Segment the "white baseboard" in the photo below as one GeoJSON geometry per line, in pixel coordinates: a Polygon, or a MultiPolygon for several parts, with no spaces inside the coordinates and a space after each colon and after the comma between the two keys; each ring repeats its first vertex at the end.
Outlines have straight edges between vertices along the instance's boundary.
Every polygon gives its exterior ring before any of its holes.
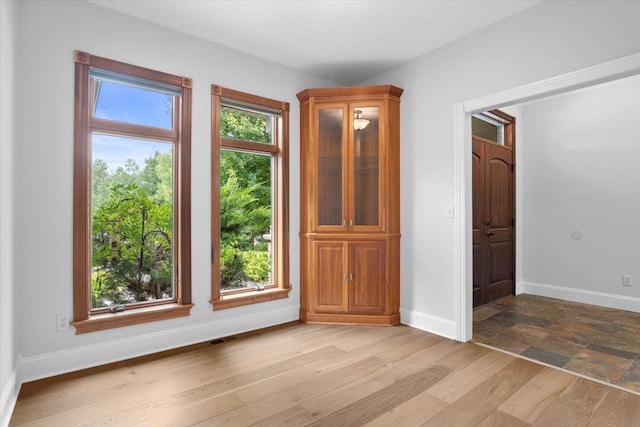
{"type": "Polygon", "coordinates": [[[4,427],[8,426],[18,397],[20,387],[17,381],[17,377],[15,369],[11,374],[0,396],[0,426],[4,427]]]}
{"type": "Polygon", "coordinates": [[[26,382],[114,362],[185,346],[288,322],[298,320],[300,308],[296,305],[229,318],[140,336],[50,353],[29,357],[18,356],[17,371],[20,384],[26,382]]]}
{"type": "Polygon", "coordinates": [[[441,318],[424,313],[405,309],[400,309],[401,323],[421,330],[445,337],[454,340],[456,339],[456,323],[453,321],[441,318]]]}
{"type": "Polygon", "coordinates": [[[585,290],[530,282],[524,282],[522,287],[523,293],[560,299],[600,306],[635,312],[640,312],[640,298],[631,297],[605,293],[585,290]]]}

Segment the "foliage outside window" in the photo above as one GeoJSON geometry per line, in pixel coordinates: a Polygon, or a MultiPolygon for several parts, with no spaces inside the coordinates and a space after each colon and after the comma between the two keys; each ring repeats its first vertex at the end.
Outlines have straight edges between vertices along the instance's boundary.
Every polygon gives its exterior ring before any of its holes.
{"type": "Polygon", "coordinates": [[[287,183],[288,104],[224,88],[213,86],[212,165],[212,302],[216,309],[286,297],[288,292],[288,197],[286,193],[287,183]]]}
{"type": "Polygon", "coordinates": [[[173,151],[164,152],[166,143],[92,134],[92,244],[91,307],[93,311],[107,307],[173,299],[174,294],[173,223],[173,151]],[[127,153],[117,159],[125,163],[115,164],[104,160],[119,142],[125,142],[140,152],[148,152],[143,168],[138,164],[139,160],[124,157],[134,153],[127,153]]]}
{"type": "Polygon", "coordinates": [[[189,195],[190,120],[191,80],[81,53],[76,51],[76,112],[74,183],[74,325],[78,333],[186,315],[191,306],[190,276],[189,195]]]}
{"type": "Polygon", "coordinates": [[[271,249],[272,208],[271,203],[271,158],[268,156],[222,149],[220,155],[221,172],[220,177],[220,219],[221,223],[220,238],[220,279],[222,291],[255,287],[260,284],[271,283],[271,273],[273,269],[273,256],[271,249]]]}

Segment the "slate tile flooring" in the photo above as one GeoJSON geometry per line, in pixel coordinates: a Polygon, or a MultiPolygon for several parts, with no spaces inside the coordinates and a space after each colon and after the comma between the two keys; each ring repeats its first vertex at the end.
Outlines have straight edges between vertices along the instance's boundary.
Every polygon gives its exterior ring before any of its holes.
{"type": "Polygon", "coordinates": [[[640,394],[640,313],[626,311],[525,294],[515,297],[510,297],[473,311],[473,341],[517,354],[628,389],[640,394]]]}

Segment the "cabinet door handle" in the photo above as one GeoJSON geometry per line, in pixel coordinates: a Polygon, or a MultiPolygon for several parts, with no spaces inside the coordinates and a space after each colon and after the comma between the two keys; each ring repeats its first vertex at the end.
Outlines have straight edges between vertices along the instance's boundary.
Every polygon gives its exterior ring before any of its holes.
{"type": "Polygon", "coordinates": [[[342,221],[342,225],[345,226],[346,226],[346,219],[343,219],[342,221]]]}
{"type": "Polygon", "coordinates": [[[349,280],[352,281],[353,281],[353,275],[351,272],[349,275],[349,280]]]}
{"type": "Polygon", "coordinates": [[[350,219],[349,221],[349,225],[352,226],[354,225],[353,220],[354,219],[350,219]]]}
{"type": "Polygon", "coordinates": [[[346,280],[347,280],[347,275],[345,272],[343,275],[343,279],[346,280]]]}

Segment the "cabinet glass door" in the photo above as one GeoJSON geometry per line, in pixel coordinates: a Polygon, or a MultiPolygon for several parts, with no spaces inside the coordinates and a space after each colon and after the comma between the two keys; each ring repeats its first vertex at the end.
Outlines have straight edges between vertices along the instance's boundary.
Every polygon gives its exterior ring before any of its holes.
{"type": "Polygon", "coordinates": [[[353,213],[353,226],[378,226],[380,222],[380,142],[379,134],[380,117],[380,107],[353,107],[354,122],[353,127],[353,153],[354,163],[353,180],[354,184],[353,193],[354,204],[353,213]]]}
{"type": "Polygon", "coordinates": [[[346,111],[342,108],[318,108],[318,116],[317,147],[318,153],[318,186],[317,217],[319,226],[344,226],[343,188],[344,172],[343,160],[345,156],[343,140],[343,118],[346,111]]]}

